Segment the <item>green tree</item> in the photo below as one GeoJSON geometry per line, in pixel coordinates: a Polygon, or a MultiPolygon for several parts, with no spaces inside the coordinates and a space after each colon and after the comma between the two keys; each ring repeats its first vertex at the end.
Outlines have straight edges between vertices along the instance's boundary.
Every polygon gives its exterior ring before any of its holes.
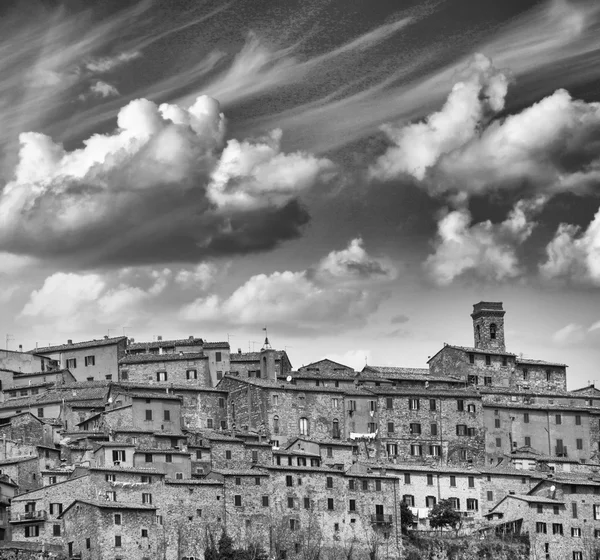
{"type": "Polygon", "coordinates": [[[223,531],[219,540],[218,545],[218,560],[235,560],[236,552],[233,546],[233,541],[226,531],[223,531]]]}
{"type": "Polygon", "coordinates": [[[401,530],[403,534],[407,533],[409,528],[411,528],[414,523],[414,516],[410,508],[405,502],[401,502],[400,507],[400,520],[401,530]]]}
{"type": "Polygon", "coordinates": [[[430,526],[435,529],[442,529],[448,527],[458,530],[460,527],[462,522],[462,518],[459,512],[454,509],[453,504],[450,500],[440,500],[432,509],[429,515],[430,526]]]}

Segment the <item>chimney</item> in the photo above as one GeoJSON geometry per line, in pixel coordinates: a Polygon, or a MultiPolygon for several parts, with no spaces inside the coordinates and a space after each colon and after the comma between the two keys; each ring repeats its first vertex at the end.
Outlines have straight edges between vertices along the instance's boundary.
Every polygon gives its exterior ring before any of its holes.
{"type": "Polygon", "coordinates": [[[162,341],[162,335],[158,335],[157,337],[157,341],[162,341]]]}
{"type": "Polygon", "coordinates": [[[67,344],[72,345],[70,344],[74,344],[73,343],[72,339],[68,339],[67,344]]]}
{"type": "Polygon", "coordinates": [[[194,340],[194,336],[192,335],[190,335],[189,338],[190,341],[193,341],[194,340]]]}
{"type": "Polygon", "coordinates": [[[21,343],[18,348],[19,348],[19,352],[22,352],[23,351],[23,347],[21,343]]]}
{"type": "Polygon", "coordinates": [[[241,348],[238,348],[238,354],[241,354],[242,352],[241,348]]]}
{"type": "Polygon", "coordinates": [[[108,335],[104,335],[104,340],[108,340],[109,336],[108,338],[108,335]]]}

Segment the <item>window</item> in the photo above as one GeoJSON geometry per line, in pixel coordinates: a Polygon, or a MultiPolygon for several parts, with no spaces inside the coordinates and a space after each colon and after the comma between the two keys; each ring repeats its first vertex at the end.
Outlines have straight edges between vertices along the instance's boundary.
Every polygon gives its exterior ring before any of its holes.
{"type": "Polygon", "coordinates": [[[558,425],[562,424],[562,418],[561,414],[556,414],[555,417],[555,421],[557,425],[558,425]]]}
{"type": "Polygon", "coordinates": [[[212,429],[214,425],[214,422],[212,418],[208,418],[206,422],[207,422],[207,427],[208,429],[212,429]]]}
{"type": "Polygon", "coordinates": [[[502,448],[502,443],[501,438],[496,438],[496,447],[500,448],[501,446],[502,448]]]}
{"type": "Polygon", "coordinates": [[[502,366],[505,366],[505,368],[508,364],[508,360],[506,356],[502,356],[502,366]]]}
{"type": "Polygon", "coordinates": [[[456,487],[456,476],[452,475],[450,475],[450,486],[452,487],[456,487]]]}
{"type": "Polygon", "coordinates": [[[431,508],[435,506],[437,501],[435,496],[426,496],[425,501],[426,507],[431,508]]]}
{"type": "Polygon", "coordinates": [[[304,435],[305,436],[309,435],[309,425],[307,417],[303,417],[299,419],[299,427],[300,435],[304,435]]]}
{"type": "Polygon", "coordinates": [[[583,439],[576,439],[576,449],[579,450],[583,450],[583,439]]]}
{"type": "Polygon", "coordinates": [[[89,355],[91,356],[87,356],[84,358],[85,366],[94,366],[95,364],[95,356],[93,355],[89,355]]]}
{"type": "Polygon", "coordinates": [[[355,512],[356,510],[356,500],[354,499],[350,499],[349,502],[349,511],[351,512],[355,512]]]}
{"type": "Polygon", "coordinates": [[[164,421],[168,422],[171,421],[170,412],[169,410],[164,410],[163,415],[164,421]]]}
{"type": "Polygon", "coordinates": [[[141,537],[144,538],[148,538],[148,529],[141,529],[141,537]]]}
{"type": "Polygon", "coordinates": [[[219,351],[218,350],[215,354],[215,361],[217,362],[221,362],[222,360],[222,353],[219,351]]]}
{"type": "Polygon", "coordinates": [[[456,435],[459,436],[466,436],[467,434],[467,426],[465,425],[456,425],[456,435]]]}
{"type": "Polygon", "coordinates": [[[293,485],[293,477],[290,475],[286,475],[286,486],[288,487],[292,487],[293,485]]]}
{"type": "Polygon", "coordinates": [[[449,500],[454,510],[460,510],[460,499],[455,497],[450,497],[449,500]]]}
{"type": "Polygon", "coordinates": [[[494,500],[494,496],[493,491],[487,491],[487,499],[488,501],[492,501],[494,500]]]}
{"type": "Polygon", "coordinates": [[[525,446],[531,446],[531,437],[529,436],[525,436],[524,438],[525,446]]]}
{"type": "Polygon", "coordinates": [[[50,514],[53,515],[59,515],[63,512],[63,507],[62,503],[51,503],[50,506],[50,514]]]}
{"type": "Polygon", "coordinates": [[[269,507],[269,496],[262,496],[262,506],[265,507],[269,507]]]}
{"type": "Polygon", "coordinates": [[[402,501],[408,506],[410,507],[414,507],[415,501],[414,496],[412,495],[403,495],[402,501]]]}
{"type": "Polygon", "coordinates": [[[195,369],[188,369],[186,372],[186,379],[189,380],[196,380],[197,378],[197,370],[195,369]]]}
{"type": "Polygon", "coordinates": [[[478,500],[474,498],[468,498],[466,503],[467,505],[467,510],[470,511],[477,511],[478,509],[478,500]]]}
{"type": "Polygon", "coordinates": [[[348,403],[348,410],[351,411],[355,411],[356,409],[356,401],[354,400],[349,400],[348,403]]]}
{"type": "Polygon", "coordinates": [[[152,421],[153,417],[153,413],[152,410],[145,410],[145,420],[148,421],[152,421]]]}
{"type": "Polygon", "coordinates": [[[593,510],[594,520],[599,520],[600,518],[600,504],[594,504],[593,506],[593,510]]]}
{"type": "Polygon", "coordinates": [[[112,452],[112,456],[113,462],[119,462],[124,461],[126,460],[125,455],[125,450],[113,450],[112,452]]]}
{"type": "Polygon", "coordinates": [[[273,430],[274,434],[279,434],[280,432],[279,422],[279,418],[276,414],[273,418],[273,430]]]}
{"type": "Polygon", "coordinates": [[[241,485],[241,477],[236,477],[235,480],[235,485],[241,485]]]}
{"type": "Polygon", "coordinates": [[[410,433],[414,435],[421,435],[421,425],[418,423],[411,423],[409,427],[410,427],[410,433]]]}
{"type": "Polygon", "coordinates": [[[334,510],[334,499],[332,498],[328,498],[327,501],[327,509],[331,511],[334,510]]]}
{"type": "Polygon", "coordinates": [[[157,381],[159,382],[163,382],[167,381],[167,372],[165,371],[161,371],[157,372],[157,381]]]}
{"type": "Polygon", "coordinates": [[[408,485],[412,484],[411,483],[411,474],[409,473],[404,473],[404,483],[408,485]]]}
{"type": "Polygon", "coordinates": [[[370,401],[369,402],[369,409],[371,412],[375,412],[377,410],[376,401],[372,400],[370,401]]]}
{"type": "Polygon", "coordinates": [[[109,501],[117,502],[117,496],[115,491],[109,491],[107,492],[106,493],[106,499],[109,501]]]}
{"type": "Polygon", "coordinates": [[[333,488],[333,477],[326,477],[326,488],[331,489],[333,488]]]}
{"type": "Polygon", "coordinates": [[[553,523],[552,526],[552,531],[554,535],[563,535],[563,525],[560,523],[553,523]]]}
{"type": "Polygon", "coordinates": [[[115,513],[114,516],[114,524],[117,525],[121,525],[122,523],[122,519],[121,514],[117,513],[115,513]]]}
{"type": "Polygon", "coordinates": [[[411,456],[422,456],[422,446],[419,444],[411,444],[410,448],[411,454],[411,456]]]}
{"type": "Polygon", "coordinates": [[[472,365],[474,363],[475,359],[474,360],[474,355],[473,353],[469,353],[469,361],[472,365]]]}
{"type": "Polygon", "coordinates": [[[381,491],[382,487],[381,482],[381,480],[377,479],[375,482],[375,490],[377,491],[381,491]]]}
{"type": "Polygon", "coordinates": [[[478,385],[479,380],[477,375],[468,375],[468,384],[471,385],[478,385]]]}
{"type": "Polygon", "coordinates": [[[232,451],[230,450],[226,450],[225,454],[226,456],[226,460],[231,460],[232,458],[232,451]]]}
{"type": "Polygon", "coordinates": [[[430,455],[438,457],[441,456],[441,446],[439,445],[430,445],[429,448],[429,453],[430,455]]]}
{"type": "Polygon", "coordinates": [[[527,368],[525,368],[522,370],[523,380],[528,380],[529,378],[529,373],[527,368]]]}
{"type": "Polygon", "coordinates": [[[369,422],[367,428],[368,426],[368,431],[369,433],[373,433],[377,432],[378,426],[377,428],[377,423],[373,422],[369,422]]]}
{"type": "Polygon", "coordinates": [[[148,453],[146,453],[145,456],[145,461],[146,463],[150,463],[153,462],[153,458],[152,454],[148,453]]]}
{"type": "Polygon", "coordinates": [[[583,555],[582,551],[573,551],[573,560],[583,560],[583,555]]]}
{"type": "Polygon", "coordinates": [[[338,409],[339,407],[339,398],[332,398],[332,407],[338,409]]]}
{"type": "Polygon", "coordinates": [[[121,547],[122,543],[121,542],[121,536],[119,535],[115,535],[115,547],[121,547]]]}
{"type": "Polygon", "coordinates": [[[222,379],[223,375],[222,371],[217,371],[216,373],[216,377],[217,381],[220,381],[222,379]]]}
{"type": "Polygon", "coordinates": [[[577,527],[572,527],[571,530],[571,536],[573,537],[580,538],[581,536],[581,528],[577,527]]]}
{"type": "Polygon", "coordinates": [[[436,423],[430,425],[430,432],[431,436],[437,436],[438,434],[438,427],[436,423]]]}
{"type": "Polygon", "coordinates": [[[77,365],[77,363],[76,358],[69,358],[71,359],[67,359],[66,362],[67,369],[76,369],[77,365]]]}
{"type": "Polygon", "coordinates": [[[38,408],[37,410],[37,414],[38,418],[43,418],[44,416],[44,408],[38,408]]]}
{"type": "Polygon", "coordinates": [[[393,409],[393,398],[391,397],[387,397],[386,400],[386,408],[389,409],[393,409]]]}
{"type": "Polygon", "coordinates": [[[486,355],[485,358],[485,363],[487,366],[491,365],[491,357],[490,355],[486,355]]]}
{"type": "Polygon", "coordinates": [[[458,399],[457,402],[457,411],[464,411],[464,400],[462,399],[458,399]]]}
{"type": "Polygon", "coordinates": [[[54,524],[53,527],[53,535],[54,537],[58,537],[61,536],[61,526],[58,524],[54,524]]]}
{"type": "Polygon", "coordinates": [[[429,404],[430,402],[430,411],[436,411],[437,409],[437,403],[436,399],[430,399],[429,404]]]}
{"type": "Polygon", "coordinates": [[[492,377],[486,376],[484,378],[484,385],[487,386],[492,386],[492,377]]]}
{"type": "Polygon", "coordinates": [[[278,406],[279,404],[279,395],[275,394],[272,397],[274,406],[278,406]]]}
{"type": "Polygon", "coordinates": [[[332,422],[332,437],[335,439],[340,439],[341,435],[340,432],[339,424],[339,420],[335,417],[332,422]]]}
{"type": "Polygon", "coordinates": [[[558,505],[554,505],[553,507],[553,511],[554,515],[559,515],[560,511],[560,507],[558,505]]]}
{"type": "Polygon", "coordinates": [[[142,493],[142,504],[152,504],[152,494],[148,493],[142,493]]]}
{"type": "Polygon", "coordinates": [[[542,514],[543,514],[544,511],[543,504],[537,504],[537,513],[542,514]]]}
{"type": "Polygon", "coordinates": [[[409,410],[419,410],[420,406],[420,402],[419,399],[414,398],[410,398],[408,401],[409,405],[409,410]]]}
{"type": "Polygon", "coordinates": [[[304,497],[303,504],[305,509],[310,509],[310,498],[308,497],[304,497]]]}
{"type": "Polygon", "coordinates": [[[546,373],[546,381],[549,382],[551,381],[551,370],[547,369],[545,373],[546,373]]]}
{"type": "Polygon", "coordinates": [[[115,482],[116,480],[116,475],[112,474],[106,474],[105,476],[105,480],[108,482],[115,482]]]}
{"type": "Polygon", "coordinates": [[[578,517],[577,506],[577,502],[572,502],[572,518],[576,518],[578,517]]]}
{"type": "Polygon", "coordinates": [[[432,486],[434,483],[434,479],[433,474],[427,474],[427,485],[432,486]]]}
{"type": "Polygon", "coordinates": [[[467,411],[470,413],[475,413],[476,411],[476,405],[474,404],[469,404],[467,407],[467,411]]]}
{"type": "Polygon", "coordinates": [[[33,525],[29,526],[25,526],[24,531],[24,536],[27,538],[38,537],[39,535],[39,525],[33,525]]]}
{"type": "Polygon", "coordinates": [[[234,495],[234,506],[237,507],[241,507],[242,505],[242,496],[240,495],[234,495]]]}
{"type": "Polygon", "coordinates": [[[475,486],[475,478],[472,476],[468,476],[468,487],[470,488],[474,488],[475,486]]]}
{"type": "Polygon", "coordinates": [[[326,450],[326,455],[328,458],[332,458],[333,456],[333,448],[331,447],[327,447],[326,450]]]}

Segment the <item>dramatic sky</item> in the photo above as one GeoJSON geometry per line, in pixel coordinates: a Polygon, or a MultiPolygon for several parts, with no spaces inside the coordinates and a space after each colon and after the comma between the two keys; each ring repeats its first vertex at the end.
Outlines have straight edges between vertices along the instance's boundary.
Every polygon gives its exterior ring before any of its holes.
{"type": "Polygon", "coordinates": [[[10,349],[123,334],[138,340],[196,335],[211,340],[229,340],[233,349],[260,348],[266,325],[274,348],[287,349],[295,367],[326,356],[359,368],[364,364],[422,366],[445,343],[472,345],[471,305],[481,300],[505,302],[507,350],[526,356],[568,363],[571,389],[598,378],[600,352],[600,4],[593,0],[368,0],[200,0],[143,1],[25,0],[1,3],[0,24],[0,333],[10,349]]]}

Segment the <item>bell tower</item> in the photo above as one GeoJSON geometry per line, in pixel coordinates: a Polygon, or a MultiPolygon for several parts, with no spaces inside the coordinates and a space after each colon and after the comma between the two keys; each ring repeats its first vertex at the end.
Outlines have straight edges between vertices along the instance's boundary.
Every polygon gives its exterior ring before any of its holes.
{"type": "Polygon", "coordinates": [[[473,305],[473,312],[471,316],[473,320],[474,336],[474,347],[483,350],[505,352],[504,317],[505,313],[502,302],[480,302],[473,305]]]}

